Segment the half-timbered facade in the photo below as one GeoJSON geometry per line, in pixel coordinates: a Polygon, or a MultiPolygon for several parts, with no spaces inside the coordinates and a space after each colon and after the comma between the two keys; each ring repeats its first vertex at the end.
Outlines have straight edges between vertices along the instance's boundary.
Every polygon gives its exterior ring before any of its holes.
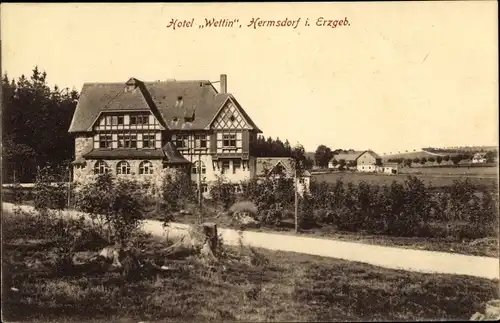
{"type": "Polygon", "coordinates": [[[261,132],[232,94],[227,93],[227,75],[221,75],[219,92],[211,82],[203,80],[183,81],[143,82],[133,78],[124,83],[100,83],[84,84],[71,124],[69,132],[75,135],[74,181],[78,181],[105,172],[111,172],[116,175],[148,180],[162,173],[163,169],[180,168],[190,173],[193,181],[200,181],[206,192],[210,182],[221,176],[229,182],[237,183],[255,176],[256,158],[252,154],[252,144],[261,132]]]}

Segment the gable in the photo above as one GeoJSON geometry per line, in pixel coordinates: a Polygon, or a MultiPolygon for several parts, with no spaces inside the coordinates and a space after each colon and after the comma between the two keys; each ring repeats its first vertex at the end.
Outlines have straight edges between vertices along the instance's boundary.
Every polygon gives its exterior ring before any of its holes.
{"type": "Polygon", "coordinates": [[[112,111],[105,111],[101,112],[92,127],[93,131],[122,130],[122,129],[131,130],[164,130],[160,122],[150,110],[134,111],[118,111],[114,110],[112,111]]]}
{"type": "Polygon", "coordinates": [[[211,124],[211,129],[215,129],[217,130],[221,129],[240,130],[246,129],[247,130],[252,130],[253,128],[247,119],[242,112],[242,110],[237,107],[232,100],[228,99],[222,107],[211,124]]]}
{"type": "MultiPolygon", "coordinates": [[[[148,97],[144,92],[144,88],[140,85],[140,81],[134,79],[134,84],[130,80],[125,84],[121,83],[106,83],[84,84],[70,126],[69,132],[84,132],[89,131],[100,122],[101,114],[106,113],[128,112],[135,111],[146,111],[153,114],[158,123],[162,126],[162,120],[151,101],[150,103],[148,97]]],[[[165,127],[161,126],[162,130],[165,127]]]]}
{"type": "Polygon", "coordinates": [[[355,159],[362,159],[360,158],[367,159],[371,159],[369,160],[376,159],[376,157],[369,151],[367,151],[365,152],[360,155],[355,159]]]}

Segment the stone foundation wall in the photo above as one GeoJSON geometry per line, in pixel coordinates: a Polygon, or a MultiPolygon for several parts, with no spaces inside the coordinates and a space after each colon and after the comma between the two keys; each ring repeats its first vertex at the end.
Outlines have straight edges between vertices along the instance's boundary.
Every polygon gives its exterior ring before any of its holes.
{"type": "Polygon", "coordinates": [[[89,135],[77,135],[75,139],[75,159],[82,157],[85,154],[89,152],[93,149],[93,137],[89,135]]]}
{"type": "MultiPolygon", "coordinates": [[[[139,166],[142,160],[126,160],[130,166],[130,174],[123,174],[117,175],[117,165],[121,160],[103,160],[107,163],[111,170],[111,174],[117,179],[124,179],[134,181],[143,186],[146,194],[153,195],[160,191],[159,189],[163,184],[167,175],[177,176],[178,171],[174,169],[163,169],[163,165],[161,160],[149,160],[153,165],[153,174],[139,174],[139,166]]],[[[74,182],[83,185],[95,181],[98,176],[94,174],[94,166],[97,160],[87,160],[85,167],[74,166],[73,178],[74,182]]]]}

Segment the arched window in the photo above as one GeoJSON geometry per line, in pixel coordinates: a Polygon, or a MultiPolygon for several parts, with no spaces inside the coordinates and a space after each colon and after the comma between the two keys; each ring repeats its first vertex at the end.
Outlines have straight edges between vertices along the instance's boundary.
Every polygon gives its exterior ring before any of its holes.
{"type": "Polygon", "coordinates": [[[120,161],[117,165],[117,169],[116,171],[118,175],[130,174],[130,164],[126,161],[120,161]]]}
{"type": "Polygon", "coordinates": [[[201,166],[201,174],[206,174],[206,169],[205,164],[201,161],[195,161],[192,165],[192,174],[198,174],[198,171],[201,166]]]}
{"type": "Polygon", "coordinates": [[[153,164],[149,161],[142,161],[139,166],[139,174],[142,175],[149,174],[153,174],[153,164]]]}
{"type": "Polygon", "coordinates": [[[97,174],[102,174],[110,172],[110,169],[107,163],[103,161],[97,161],[94,166],[94,174],[99,175],[97,174]]]}

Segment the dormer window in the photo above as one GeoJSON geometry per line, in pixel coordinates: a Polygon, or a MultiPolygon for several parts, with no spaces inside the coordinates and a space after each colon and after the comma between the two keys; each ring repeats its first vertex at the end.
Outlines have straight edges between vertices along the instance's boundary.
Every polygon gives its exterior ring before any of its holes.
{"type": "Polygon", "coordinates": [[[194,112],[190,115],[185,115],[184,118],[185,122],[193,122],[194,120],[195,115],[194,112]]]}
{"type": "Polygon", "coordinates": [[[138,84],[138,81],[134,78],[130,78],[126,83],[125,92],[129,92],[134,91],[138,84]]]}
{"type": "Polygon", "coordinates": [[[178,96],[175,105],[176,108],[182,108],[183,106],[183,100],[182,102],[183,97],[182,96],[178,96]]]}

